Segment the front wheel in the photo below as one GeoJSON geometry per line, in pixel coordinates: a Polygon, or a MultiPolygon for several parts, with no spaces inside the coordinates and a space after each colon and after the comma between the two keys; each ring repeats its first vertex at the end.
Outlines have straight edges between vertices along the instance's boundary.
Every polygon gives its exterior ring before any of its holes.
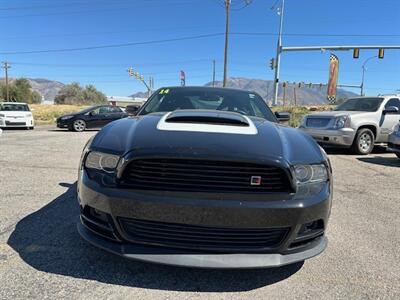
{"type": "Polygon", "coordinates": [[[372,152],[372,151],[374,147],[374,136],[373,132],[369,129],[365,128],[358,131],[354,141],[352,145],[352,149],[354,153],[362,155],[366,155],[372,152]]]}
{"type": "Polygon", "coordinates": [[[77,132],[81,132],[85,130],[86,128],[86,122],[84,120],[78,119],[73,122],[73,127],[72,125],[73,130],[77,132]]]}

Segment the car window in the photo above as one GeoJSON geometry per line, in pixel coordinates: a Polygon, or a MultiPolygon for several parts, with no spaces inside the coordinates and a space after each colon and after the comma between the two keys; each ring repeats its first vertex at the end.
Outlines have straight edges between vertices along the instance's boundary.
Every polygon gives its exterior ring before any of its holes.
{"type": "Polygon", "coordinates": [[[373,112],[378,110],[383,100],[383,98],[375,97],[371,98],[355,98],[346,100],[345,102],[337,106],[334,110],[337,111],[356,111],[373,112]]]}
{"type": "Polygon", "coordinates": [[[139,115],[145,115],[150,113],[163,112],[168,112],[176,110],[183,110],[187,109],[192,110],[211,110],[236,112],[245,115],[263,118],[273,122],[277,121],[274,115],[264,100],[258,94],[239,90],[227,89],[181,88],[165,88],[159,90],[151,96],[139,113],[139,115]]]}
{"type": "Polygon", "coordinates": [[[90,111],[87,113],[90,113],[90,115],[94,116],[92,115],[98,115],[100,110],[100,108],[96,108],[96,109],[90,111]]]}
{"type": "Polygon", "coordinates": [[[400,100],[397,98],[393,98],[391,99],[386,103],[385,108],[387,108],[391,106],[397,107],[399,110],[400,112],[400,100]]]}
{"type": "Polygon", "coordinates": [[[110,107],[109,109],[111,113],[121,113],[121,109],[118,107],[110,107]]]}
{"type": "Polygon", "coordinates": [[[99,110],[99,114],[105,114],[110,113],[110,108],[108,107],[100,107],[99,110]]]}
{"type": "Polygon", "coordinates": [[[0,111],[30,111],[28,105],[24,104],[0,104],[0,111]]]}

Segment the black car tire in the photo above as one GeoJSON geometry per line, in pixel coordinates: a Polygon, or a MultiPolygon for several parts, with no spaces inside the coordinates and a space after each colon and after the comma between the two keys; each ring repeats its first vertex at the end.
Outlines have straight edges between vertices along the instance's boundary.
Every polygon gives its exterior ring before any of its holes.
{"type": "Polygon", "coordinates": [[[80,132],[84,131],[86,128],[86,123],[85,121],[81,119],[79,119],[75,120],[72,124],[72,126],[71,126],[73,131],[80,132]]]}
{"type": "Polygon", "coordinates": [[[372,151],[374,147],[374,136],[373,132],[369,129],[367,128],[363,128],[358,131],[351,147],[353,152],[357,154],[363,155],[367,155],[372,152],[372,151]]]}

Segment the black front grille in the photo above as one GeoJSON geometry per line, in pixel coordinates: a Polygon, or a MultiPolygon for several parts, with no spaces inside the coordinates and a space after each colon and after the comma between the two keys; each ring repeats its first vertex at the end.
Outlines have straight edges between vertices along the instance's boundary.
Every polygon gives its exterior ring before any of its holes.
{"type": "Polygon", "coordinates": [[[169,191],[212,192],[241,192],[260,193],[283,192],[291,192],[291,187],[289,179],[285,171],[278,167],[250,163],[236,162],[201,160],[175,159],[143,159],[141,160],[133,160],[127,167],[122,177],[122,185],[137,189],[145,189],[169,191]]]}
{"type": "Polygon", "coordinates": [[[19,126],[26,125],[26,122],[16,122],[6,121],[5,124],[11,126],[19,126]]]}
{"type": "Polygon", "coordinates": [[[254,228],[242,229],[222,227],[209,227],[172,223],[168,223],[134,219],[123,218],[119,218],[119,222],[124,232],[132,243],[133,242],[173,248],[180,248],[200,250],[223,251],[238,251],[242,250],[251,251],[260,251],[278,247],[282,242],[286,236],[289,230],[288,228],[254,228]]]}
{"type": "Polygon", "coordinates": [[[309,117],[308,119],[307,117],[306,126],[309,127],[316,128],[320,128],[328,126],[328,125],[331,120],[331,118],[325,118],[309,117]]]}

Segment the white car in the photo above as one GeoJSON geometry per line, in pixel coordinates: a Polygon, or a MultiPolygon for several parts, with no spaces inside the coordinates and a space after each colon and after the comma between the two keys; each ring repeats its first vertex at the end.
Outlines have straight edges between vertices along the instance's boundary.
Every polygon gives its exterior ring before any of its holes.
{"type": "Polygon", "coordinates": [[[34,129],[34,119],[29,107],[26,103],[14,102],[0,102],[0,128],[13,127],[23,127],[29,129],[34,129]]]}

